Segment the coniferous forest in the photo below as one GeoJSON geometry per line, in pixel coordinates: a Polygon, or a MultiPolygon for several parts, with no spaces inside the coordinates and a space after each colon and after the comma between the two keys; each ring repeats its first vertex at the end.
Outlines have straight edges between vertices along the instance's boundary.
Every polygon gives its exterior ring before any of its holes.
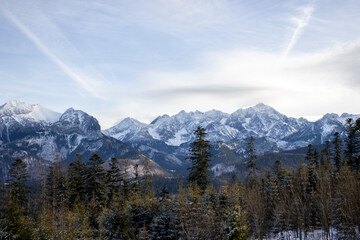
{"type": "Polygon", "coordinates": [[[343,142],[337,133],[331,142],[326,142],[321,153],[309,145],[305,160],[295,169],[286,167],[280,161],[276,161],[273,167],[263,171],[258,170],[256,157],[252,136],[247,146],[247,165],[249,174],[245,181],[235,177],[215,187],[208,169],[214,156],[210,153],[211,145],[206,139],[206,130],[199,126],[194,133],[197,139],[190,146],[188,160],[192,163],[186,181],[179,181],[177,191],[169,191],[167,184],[159,184],[145,164],[143,174],[139,174],[138,166],[130,167],[125,160],[113,158],[105,167],[103,159],[96,153],[89,159],[82,159],[81,155],[67,166],[56,160],[51,164],[41,181],[30,181],[25,162],[18,158],[12,164],[6,182],[1,184],[0,239],[187,239],[360,239],[360,118],[356,121],[349,119],[346,124],[347,136],[343,142]],[[317,238],[312,235],[318,233],[317,238]]]}

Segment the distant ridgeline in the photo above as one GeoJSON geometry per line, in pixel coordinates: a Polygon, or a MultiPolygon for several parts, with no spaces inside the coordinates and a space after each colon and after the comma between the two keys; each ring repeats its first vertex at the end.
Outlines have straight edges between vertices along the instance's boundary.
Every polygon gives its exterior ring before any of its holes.
{"type": "Polygon", "coordinates": [[[39,105],[32,105],[18,101],[9,101],[0,107],[0,178],[5,180],[11,163],[17,158],[23,159],[27,164],[31,177],[39,178],[50,163],[58,160],[67,164],[77,160],[76,154],[81,154],[84,161],[88,161],[93,154],[98,153],[106,163],[112,158],[123,159],[129,159],[132,164],[140,163],[146,158],[151,159],[154,173],[163,176],[178,174],[182,175],[186,174],[190,163],[186,158],[188,154],[190,144],[194,139],[193,131],[200,125],[207,130],[207,138],[212,145],[211,151],[214,156],[210,162],[213,175],[219,177],[229,177],[236,174],[241,178],[246,178],[246,147],[250,137],[254,138],[255,152],[258,156],[257,163],[259,169],[271,168],[276,160],[280,160],[283,164],[293,167],[298,167],[299,162],[305,160],[305,155],[309,144],[320,153],[327,141],[333,142],[335,132],[339,133],[339,138],[343,140],[347,137],[346,126],[346,119],[350,118],[357,119],[360,115],[341,114],[327,114],[314,123],[302,118],[290,118],[263,104],[259,104],[251,108],[241,109],[229,114],[214,110],[203,113],[198,111],[189,113],[182,111],[173,116],[164,115],[157,118],[149,124],[145,124],[130,118],[125,119],[115,126],[102,132],[98,121],[93,117],[80,110],[68,109],[63,114],[57,113],[39,105]]]}

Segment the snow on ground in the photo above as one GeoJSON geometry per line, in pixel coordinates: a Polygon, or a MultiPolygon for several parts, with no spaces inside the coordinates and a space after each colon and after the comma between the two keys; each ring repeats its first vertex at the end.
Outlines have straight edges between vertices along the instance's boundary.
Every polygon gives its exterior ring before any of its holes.
{"type": "Polygon", "coordinates": [[[223,164],[219,163],[221,164],[217,164],[215,165],[210,169],[215,173],[213,174],[217,177],[220,176],[225,173],[233,172],[235,170],[235,166],[233,165],[227,166],[223,166],[223,164]]]}
{"type": "MultiPolygon", "coordinates": [[[[329,235],[325,235],[327,234],[322,230],[316,230],[309,232],[308,231],[305,238],[305,235],[303,231],[302,233],[302,237],[301,239],[312,240],[334,240],[338,239],[336,229],[331,229],[329,235]]],[[[292,231],[285,231],[287,232],[283,232],[276,234],[275,234],[269,238],[263,238],[266,240],[300,240],[300,237],[301,236],[297,236],[296,232],[292,231]]]]}

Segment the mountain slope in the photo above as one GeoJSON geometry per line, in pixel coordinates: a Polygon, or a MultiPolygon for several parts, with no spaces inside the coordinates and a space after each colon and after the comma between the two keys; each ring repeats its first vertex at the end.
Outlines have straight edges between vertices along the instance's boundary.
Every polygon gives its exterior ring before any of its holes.
{"type": "MultiPolygon", "coordinates": [[[[2,160],[0,163],[0,168],[5,176],[11,162],[18,157],[22,158],[30,166],[44,166],[57,159],[68,163],[77,159],[76,154],[80,153],[85,161],[90,158],[90,156],[97,152],[106,162],[113,157],[120,159],[127,158],[133,162],[143,160],[147,157],[139,151],[120,141],[111,137],[104,135],[100,130],[100,125],[96,119],[82,111],[70,108],[61,115],[56,122],[52,123],[33,118],[24,118],[27,125],[22,125],[27,132],[22,129],[13,129],[14,135],[19,136],[17,139],[10,138],[10,141],[3,142],[0,146],[0,157],[2,160]],[[37,127],[35,128],[31,127],[27,128],[28,125],[37,127]],[[20,134],[15,131],[21,131],[20,134]],[[19,135],[24,134],[24,136],[19,135]]],[[[162,168],[151,160],[149,160],[152,164],[155,173],[168,174],[162,168]]],[[[0,124],[4,128],[12,125],[0,124]]],[[[13,118],[18,112],[11,112],[13,118]]],[[[41,171],[42,167],[38,167],[38,171],[41,171]]],[[[33,174],[34,177],[39,174],[33,174]]],[[[24,114],[24,110],[20,114],[24,114]]]]}
{"type": "Polygon", "coordinates": [[[246,154],[246,144],[250,135],[256,139],[255,144],[258,154],[269,152],[276,152],[293,149],[300,147],[304,147],[311,143],[314,144],[320,144],[328,140],[332,139],[334,132],[339,131],[344,138],[345,134],[344,122],[349,117],[356,118],[360,117],[360,115],[354,115],[344,114],[340,116],[336,114],[327,114],[321,119],[315,122],[310,122],[303,118],[296,119],[285,116],[274,109],[264,104],[260,103],[253,107],[238,110],[231,114],[229,114],[214,110],[203,113],[198,111],[189,113],[182,111],[173,116],[164,115],[158,117],[149,124],[145,124],[133,119],[125,119],[115,126],[104,131],[104,134],[120,139],[145,153],[169,169],[173,168],[178,169],[183,168],[189,164],[186,160],[188,146],[194,139],[193,132],[197,126],[201,126],[205,128],[207,132],[207,138],[212,143],[214,147],[213,151],[217,158],[214,163],[220,162],[235,158],[243,158],[246,154]]]}
{"type": "Polygon", "coordinates": [[[341,137],[345,136],[344,123],[348,117],[358,119],[360,115],[343,114],[340,116],[336,114],[326,114],[319,120],[315,122],[310,122],[302,118],[297,119],[285,116],[274,109],[264,104],[258,104],[253,107],[238,110],[231,114],[213,110],[204,113],[199,111],[189,112],[181,111],[173,116],[164,115],[156,118],[149,124],[142,123],[133,118],[126,118],[114,127],[101,132],[99,123],[96,119],[82,111],[71,108],[60,114],[47,109],[38,105],[31,105],[17,101],[9,101],[0,107],[0,155],[2,159],[0,170],[6,172],[11,159],[22,157],[36,169],[37,165],[51,162],[58,158],[66,162],[76,160],[76,153],[83,154],[86,161],[94,152],[100,154],[104,160],[108,160],[112,157],[132,159],[133,163],[147,157],[154,160],[159,166],[167,171],[185,173],[190,163],[186,160],[190,143],[194,140],[193,132],[198,125],[205,128],[207,132],[207,138],[213,146],[212,151],[217,158],[213,158],[212,164],[217,166],[228,161],[243,161],[246,154],[246,145],[250,136],[255,138],[256,153],[280,152],[306,146],[310,144],[320,144],[332,139],[334,132],[340,132],[341,137]]]}
{"type": "Polygon", "coordinates": [[[58,120],[61,114],[50,110],[40,105],[32,105],[22,102],[15,100],[11,100],[6,103],[0,107],[0,143],[4,142],[5,143],[21,138],[33,132],[40,131],[46,126],[48,126],[54,122],[58,120]]]}

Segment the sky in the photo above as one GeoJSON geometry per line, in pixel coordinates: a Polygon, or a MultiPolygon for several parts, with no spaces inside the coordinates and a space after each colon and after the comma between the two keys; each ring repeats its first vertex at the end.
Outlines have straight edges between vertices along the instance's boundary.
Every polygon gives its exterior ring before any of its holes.
{"type": "Polygon", "coordinates": [[[82,110],[98,119],[104,130],[128,116],[146,123],[163,114],[173,115],[180,111],[206,111],[214,109],[229,113],[261,103],[267,104],[289,117],[303,117],[314,120],[326,113],[360,113],[360,0],[325,0],[130,0],[0,0],[0,105],[13,98],[32,104],[40,104],[59,113],[71,107],[82,110]]]}

